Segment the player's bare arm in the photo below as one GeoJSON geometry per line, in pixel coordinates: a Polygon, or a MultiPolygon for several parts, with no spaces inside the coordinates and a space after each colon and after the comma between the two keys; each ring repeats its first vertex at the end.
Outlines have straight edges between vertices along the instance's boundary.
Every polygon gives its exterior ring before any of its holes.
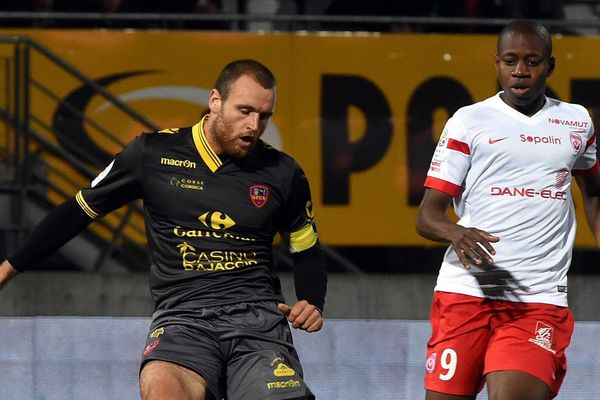
{"type": "Polygon", "coordinates": [[[322,327],[324,322],[321,311],[315,306],[304,300],[302,300],[297,302],[291,307],[285,304],[279,304],[279,309],[287,316],[288,320],[294,328],[304,330],[308,332],[314,332],[319,331],[322,327]]]}
{"type": "Polygon", "coordinates": [[[576,180],[581,191],[584,204],[584,209],[588,225],[595,237],[599,248],[600,246],[600,171],[598,171],[593,175],[577,175],[576,180]]]}
{"type": "Polygon", "coordinates": [[[1,288],[17,274],[18,272],[10,263],[7,259],[0,264],[0,288],[1,288]]]}
{"type": "Polygon", "coordinates": [[[447,213],[452,197],[446,193],[433,189],[427,189],[418,211],[416,223],[417,230],[420,235],[434,241],[452,243],[453,248],[463,265],[468,269],[472,263],[477,265],[490,264],[494,262],[491,256],[496,253],[491,243],[498,242],[499,238],[479,229],[471,227],[464,227],[457,224],[448,217],[447,213]]]}

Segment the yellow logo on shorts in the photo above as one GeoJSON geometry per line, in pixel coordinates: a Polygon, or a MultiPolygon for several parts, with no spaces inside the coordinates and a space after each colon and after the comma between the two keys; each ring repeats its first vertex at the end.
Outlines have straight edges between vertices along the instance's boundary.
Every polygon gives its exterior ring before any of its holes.
{"type": "Polygon", "coordinates": [[[287,377],[296,375],[294,370],[283,363],[279,363],[275,369],[273,373],[274,376],[279,377],[287,377]]]}
{"type": "Polygon", "coordinates": [[[154,330],[154,331],[148,336],[152,338],[156,338],[163,334],[164,334],[164,328],[162,327],[154,330]]]}

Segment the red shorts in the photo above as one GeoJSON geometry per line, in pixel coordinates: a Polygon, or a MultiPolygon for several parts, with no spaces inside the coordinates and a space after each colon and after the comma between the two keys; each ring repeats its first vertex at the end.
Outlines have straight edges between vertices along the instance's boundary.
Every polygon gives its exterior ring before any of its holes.
{"type": "Polygon", "coordinates": [[[551,390],[551,398],[556,396],[566,373],[567,366],[565,350],[569,344],[574,327],[574,321],[570,308],[540,303],[523,303],[492,300],[454,293],[436,292],[433,298],[431,313],[432,336],[428,342],[425,381],[425,389],[455,395],[475,395],[483,388],[486,373],[503,370],[514,370],[526,372],[545,382],[551,390]]]}

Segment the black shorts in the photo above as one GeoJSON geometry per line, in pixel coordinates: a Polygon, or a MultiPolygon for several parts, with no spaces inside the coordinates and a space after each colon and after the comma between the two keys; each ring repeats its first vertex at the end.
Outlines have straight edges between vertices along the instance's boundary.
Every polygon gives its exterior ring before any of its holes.
{"type": "Polygon", "coordinates": [[[273,301],[263,302],[241,303],[214,307],[197,310],[175,310],[155,314],[142,356],[142,366],[152,360],[168,361],[185,367],[201,375],[207,382],[214,399],[241,400],[274,400],[295,399],[310,400],[315,398],[303,380],[303,374],[297,353],[294,348],[288,321],[273,301]]]}

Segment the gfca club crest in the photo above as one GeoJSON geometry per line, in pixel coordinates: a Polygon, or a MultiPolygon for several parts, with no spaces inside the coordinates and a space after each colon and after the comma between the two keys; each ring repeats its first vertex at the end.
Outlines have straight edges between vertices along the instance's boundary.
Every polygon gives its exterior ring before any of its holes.
{"type": "Polygon", "coordinates": [[[258,208],[262,208],[266,203],[268,201],[269,191],[268,187],[261,185],[254,185],[250,187],[250,199],[253,205],[258,208]]]}

